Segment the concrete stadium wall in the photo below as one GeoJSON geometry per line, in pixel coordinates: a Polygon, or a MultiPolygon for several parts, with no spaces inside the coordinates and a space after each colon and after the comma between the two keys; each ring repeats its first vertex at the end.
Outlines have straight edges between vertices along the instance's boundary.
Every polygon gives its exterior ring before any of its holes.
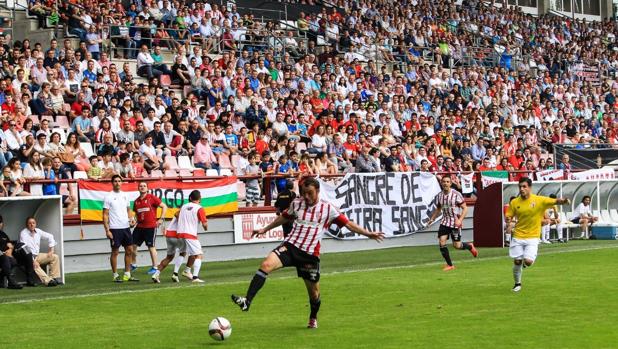
{"type": "MultiPolygon", "coordinates": [[[[105,236],[102,225],[83,225],[84,239],[80,239],[80,226],[64,226],[65,271],[69,273],[109,269],[109,242],[105,236]]],[[[264,257],[270,251],[277,246],[278,242],[247,244],[234,244],[233,218],[209,219],[209,231],[198,236],[204,248],[204,261],[222,261],[264,257]]],[[[344,241],[327,238],[323,241],[323,253],[343,252],[395,247],[432,245],[437,244],[437,231],[438,225],[434,224],[430,229],[408,236],[388,239],[380,244],[366,239],[350,241],[344,241]]],[[[467,241],[472,239],[472,227],[473,207],[469,208],[468,214],[464,222],[463,239],[467,241]]],[[[143,245],[138,256],[138,265],[145,266],[150,265],[150,258],[143,245]]],[[[166,254],[164,237],[159,235],[156,244],[160,260],[166,254]]],[[[119,256],[119,266],[123,267],[123,259],[119,256]]]]}

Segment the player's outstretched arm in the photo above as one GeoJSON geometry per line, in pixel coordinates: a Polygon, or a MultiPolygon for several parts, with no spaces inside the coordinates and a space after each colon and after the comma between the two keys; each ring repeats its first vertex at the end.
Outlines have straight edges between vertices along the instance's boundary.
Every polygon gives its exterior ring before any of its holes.
{"type": "Polygon", "coordinates": [[[433,212],[428,222],[427,223],[427,227],[429,227],[435,220],[439,215],[441,212],[441,207],[436,207],[436,208],[433,212]]]}
{"type": "Polygon", "coordinates": [[[569,204],[570,204],[570,199],[566,198],[558,198],[557,200],[556,198],[556,203],[560,205],[569,204]]]}
{"type": "Polygon", "coordinates": [[[278,215],[275,220],[265,227],[261,229],[255,230],[253,231],[252,236],[253,237],[258,235],[262,235],[269,231],[270,230],[275,228],[283,224],[290,222],[291,220],[287,218],[283,215],[278,215]]]}
{"type": "Polygon", "coordinates": [[[349,222],[344,226],[346,227],[351,231],[357,234],[365,236],[369,238],[377,241],[380,242],[384,240],[384,235],[386,235],[382,232],[371,232],[361,227],[357,224],[351,221],[347,221],[349,222]]]}

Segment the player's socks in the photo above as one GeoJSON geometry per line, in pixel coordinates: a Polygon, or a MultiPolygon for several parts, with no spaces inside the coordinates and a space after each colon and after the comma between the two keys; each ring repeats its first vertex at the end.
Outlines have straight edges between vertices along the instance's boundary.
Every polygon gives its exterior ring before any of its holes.
{"type": "Polygon", "coordinates": [[[472,248],[472,244],[464,242],[461,243],[461,248],[459,249],[464,250],[471,250],[472,248]]]}
{"type": "Polygon", "coordinates": [[[179,270],[181,266],[184,261],[184,256],[179,255],[175,257],[173,261],[174,265],[174,273],[178,274],[179,270]]]}
{"type": "Polygon", "coordinates": [[[523,261],[522,264],[516,265],[518,264],[514,264],[513,267],[513,275],[515,284],[521,284],[522,271],[523,265],[523,261]]]}
{"type": "Polygon", "coordinates": [[[200,259],[195,259],[193,266],[193,273],[192,273],[194,278],[198,278],[202,262],[202,260],[200,259]]]}
{"type": "Polygon", "coordinates": [[[311,311],[310,312],[310,319],[317,319],[317,315],[319,311],[321,304],[321,298],[319,297],[315,300],[310,299],[309,302],[311,311]]]}
{"type": "Polygon", "coordinates": [[[557,235],[559,241],[562,242],[563,242],[563,225],[560,223],[556,225],[557,235]]]}
{"type": "Polygon", "coordinates": [[[440,246],[440,251],[447,264],[447,265],[451,266],[453,265],[451,260],[449,252],[448,247],[444,246],[440,246]]]}
{"type": "Polygon", "coordinates": [[[254,276],[249,286],[246,297],[248,303],[250,304],[255,296],[258,292],[263,286],[268,276],[268,273],[264,272],[263,270],[259,269],[254,276]]]}

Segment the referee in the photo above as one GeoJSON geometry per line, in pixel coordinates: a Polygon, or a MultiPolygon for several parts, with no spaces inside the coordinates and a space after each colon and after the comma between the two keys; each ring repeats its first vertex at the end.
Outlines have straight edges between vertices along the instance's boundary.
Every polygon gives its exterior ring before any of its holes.
{"type": "Polygon", "coordinates": [[[103,209],[103,224],[107,238],[110,240],[111,250],[110,261],[114,282],[135,281],[140,281],[132,276],[130,271],[132,258],[132,238],[130,228],[134,223],[131,212],[130,202],[126,194],[121,191],[122,179],[120,175],[115,175],[111,178],[113,190],[105,197],[103,209]],[[124,247],[125,255],[125,272],[121,278],[117,272],[117,260],[120,246],[124,247]]]}

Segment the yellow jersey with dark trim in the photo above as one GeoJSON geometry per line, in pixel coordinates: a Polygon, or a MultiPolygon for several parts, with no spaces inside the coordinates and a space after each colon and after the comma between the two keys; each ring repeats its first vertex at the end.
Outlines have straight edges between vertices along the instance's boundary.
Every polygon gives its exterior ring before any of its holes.
{"type": "Polygon", "coordinates": [[[510,202],[506,215],[506,216],[511,218],[516,217],[517,221],[512,233],[514,238],[521,239],[526,239],[539,238],[540,236],[542,222],[546,210],[556,205],[556,199],[532,194],[525,200],[520,196],[517,197],[510,202]]]}

